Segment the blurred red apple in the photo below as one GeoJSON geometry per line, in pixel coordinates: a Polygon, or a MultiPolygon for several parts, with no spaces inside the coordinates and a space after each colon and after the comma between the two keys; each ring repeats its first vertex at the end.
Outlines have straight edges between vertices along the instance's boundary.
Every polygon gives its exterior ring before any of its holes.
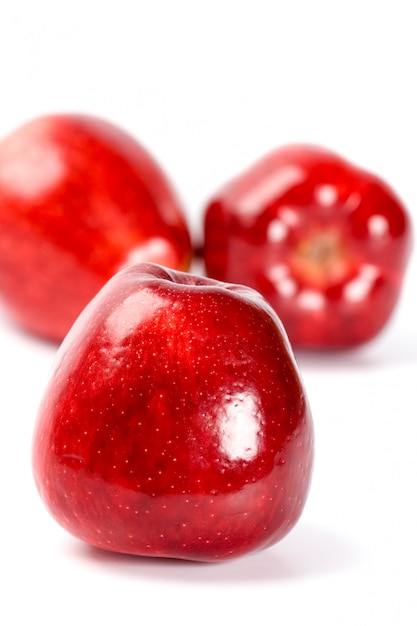
{"type": "Polygon", "coordinates": [[[106,121],[88,115],[48,115],[33,120],[0,141],[0,296],[11,317],[23,327],[36,334],[60,341],[83,308],[109,278],[123,266],[132,262],[153,261],[177,269],[188,269],[191,255],[190,237],[182,211],[174,191],[160,167],[145,149],[127,133],[106,121]]]}
{"type": "Polygon", "coordinates": [[[227,284],[150,264],[142,264],[124,269],[114,276],[84,310],[60,347],[55,368],[40,407],[33,441],[33,467],[37,487],[50,513],[69,532],[88,543],[110,551],[140,555],[207,561],[224,560],[272,545],[289,532],[301,515],[309,489],[313,454],[313,429],[308,401],[286,334],[276,314],[259,294],[250,288],[227,284]]]}
{"type": "Polygon", "coordinates": [[[208,275],[221,280],[244,283],[260,291],[277,312],[283,323],[293,346],[308,348],[348,348],[362,344],[374,338],[387,325],[399,298],[411,248],[411,224],[405,207],[391,188],[381,179],[327,150],[313,146],[294,145],[278,149],[265,157],[231,181],[212,198],[205,212],[205,264],[208,275]]]}

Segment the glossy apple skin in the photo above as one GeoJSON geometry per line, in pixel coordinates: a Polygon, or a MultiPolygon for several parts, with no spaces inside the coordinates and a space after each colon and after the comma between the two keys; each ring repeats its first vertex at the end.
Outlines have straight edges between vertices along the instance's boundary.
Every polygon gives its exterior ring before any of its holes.
{"type": "Polygon", "coordinates": [[[204,257],[207,275],[218,279],[246,284],[260,291],[278,313],[294,347],[313,349],[340,349],[354,347],[373,339],[385,326],[390,318],[400,295],[404,274],[411,251],[411,228],[406,209],[392,190],[380,178],[355,166],[332,152],[315,146],[291,145],[279,149],[269,154],[229,183],[212,198],[205,210],[205,236],[204,257]]]}
{"type": "Polygon", "coordinates": [[[112,278],[81,314],[59,349],[56,364],[40,407],[33,442],[33,472],[39,492],[51,515],[68,531],[85,542],[110,551],[140,555],[206,561],[225,560],[269,546],[287,534],[300,517],[309,490],[313,457],[313,427],[308,401],[288,339],[276,314],[256,291],[172,270],[153,264],[142,264],[122,270],[112,278]]]}
{"type": "Polygon", "coordinates": [[[0,141],[0,298],[12,318],[28,331],[60,342],[78,314],[111,276],[128,262],[153,261],[177,269],[188,270],[191,254],[190,234],[178,199],[164,172],[149,153],[132,137],[123,130],[108,122],[89,115],[47,115],[29,122],[0,141]]]}

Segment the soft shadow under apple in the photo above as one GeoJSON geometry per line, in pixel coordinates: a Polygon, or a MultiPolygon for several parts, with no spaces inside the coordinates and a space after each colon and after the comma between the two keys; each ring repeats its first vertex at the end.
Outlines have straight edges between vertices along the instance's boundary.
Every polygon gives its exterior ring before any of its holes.
{"type": "Polygon", "coordinates": [[[95,570],[100,569],[102,573],[116,574],[133,578],[143,578],[159,580],[164,579],[174,583],[192,583],[196,584],[219,583],[251,583],[299,578],[331,575],[353,567],[360,557],[357,547],[351,544],[349,540],[331,531],[312,525],[302,524],[277,545],[257,553],[222,563],[202,563],[168,559],[137,557],[107,552],[69,538],[62,547],[67,557],[83,562],[83,567],[88,566],[95,570]]]}

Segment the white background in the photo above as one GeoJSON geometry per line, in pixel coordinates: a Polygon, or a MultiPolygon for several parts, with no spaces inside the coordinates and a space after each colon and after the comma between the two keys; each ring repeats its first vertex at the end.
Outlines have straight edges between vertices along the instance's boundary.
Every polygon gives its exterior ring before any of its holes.
{"type": "MultiPolygon", "coordinates": [[[[2,3],[0,11],[0,136],[38,114],[59,111],[80,111],[101,115],[131,131],[158,158],[181,194],[194,234],[199,235],[204,202],[219,185],[270,149],[290,141],[309,141],[327,146],[384,177],[397,190],[417,222],[417,42],[413,0],[335,2],[331,0],[253,1],[134,0],[15,1],[2,3]]],[[[225,564],[207,565],[122,557],[92,550],[68,535],[49,517],[34,488],[30,464],[30,444],[36,411],[56,349],[17,330],[0,313],[0,622],[6,626],[18,624],[185,624],[292,624],[405,626],[417,625],[417,415],[416,400],[417,372],[417,266],[413,255],[402,299],[390,326],[377,340],[357,351],[330,356],[297,354],[314,414],[317,441],[315,473],[308,503],[299,524],[287,538],[269,550],[225,564]]]]}

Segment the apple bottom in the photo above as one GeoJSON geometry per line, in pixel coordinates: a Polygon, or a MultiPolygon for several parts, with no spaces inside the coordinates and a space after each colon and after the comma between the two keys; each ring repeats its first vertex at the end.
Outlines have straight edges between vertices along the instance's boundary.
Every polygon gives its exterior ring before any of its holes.
{"type": "Polygon", "coordinates": [[[310,481],[312,458],[309,443],[301,444],[296,438],[290,446],[296,454],[288,454],[289,461],[279,462],[268,475],[228,493],[212,492],[207,494],[187,492],[185,484],[184,493],[148,495],[113,483],[108,483],[85,471],[75,471],[70,468],[61,468],[62,482],[57,474],[53,500],[44,492],[44,500],[55,519],[69,532],[81,540],[104,550],[140,556],[174,558],[206,562],[221,561],[268,547],[283,538],[297,522],[304,507],[310,481]]]}
{"type": "Polygon", "coordinates": [[[255,247],[245,242],[235,240],[229,244],[230,258],[234,259],[234,266],[220,262],[224,255],[224,245],[217,244],[217,248],[212,247],[213,259],[207,267],[208,273],[218,279],[248,285],[257,290],[273,308],[282,322],[293,347],[303,349],[330,349],[355,348],[373,339],[382,332],[391,319],[400,296],[404,278],[402,272],[394,267],[388,270],[379,268],[375,265],[364,263],[358,266],[349,279],[325,288],[318,288],[295,274],[286,262],[279,263],[273,250],[263,252],[268,259],[268,263],[255,247]]]}
{"type": "Polygon", "coordinates": [[[260,273],[257,279],[257,287],[279,315],[294,346],[299,348],[314,349],[322,348],[327,349],[354,348],[373,339],[382,332],[392,316],[399,298],[402,285],[402,277],[394,272],[383,275],[375,271],[375,275],[367,276],[366,269],[362,272],[358,272],[350,282],[330,288],[323,292],[308,288],[308,286],[298,285],[292,298],[284,298],[279,292],[279,287],[260,273]]]}

